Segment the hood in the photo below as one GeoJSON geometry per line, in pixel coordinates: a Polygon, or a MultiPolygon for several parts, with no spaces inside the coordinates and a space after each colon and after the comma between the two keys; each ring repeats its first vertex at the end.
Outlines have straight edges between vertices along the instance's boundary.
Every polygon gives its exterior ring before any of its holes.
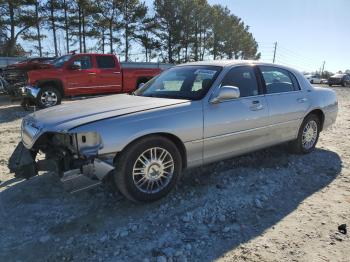
{"type": "Polygon", "coordinates": [[[134,113],[147,110],[189,102],[189,100],[170,99],[135,96],[123,94],[119,95],[113,95],[97,98],[68,102],[67,104],[53,107],[35,112],[29,115],[28,118],[30,118],[44,131],[66,131],[77,126],[100,120],[134,113]]]}
{"type": "Polygon", "coordinates": [[[38,62],[33,63],[29,63],[23,62],[24,63],[13,64],[6,67],[6,69],[14,69],[29,70],[33,70],[46,69],[53,68],[53,65],[45,63],[36,63],[38,62]]]}
{"type": "Polygon", "coordinates": [[[62,71],[63,70],[54,68],[52,65],[48,64],[48,67],[46,68],[39,68],[31,70],[28,72],[27,73],[28,79],[28,83],[32,85],[35,85],[35,82],[38,80],[46,79],[48,78],[52,78],[56,77],[62,73],[62,71]]]}

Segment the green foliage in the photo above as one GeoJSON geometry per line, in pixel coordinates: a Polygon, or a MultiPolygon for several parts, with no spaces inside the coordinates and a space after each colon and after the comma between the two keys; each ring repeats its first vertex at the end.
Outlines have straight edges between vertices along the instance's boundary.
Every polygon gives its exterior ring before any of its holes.
{"type": "Polygon", "coordinates": [[[116,51],[124,56],[126,61],[130,60],[130,52],[137,42],[141,48],[147,62],[156,57],[161,61],[175,63],[208,59],[259,59],[258,46],[247,25],[238,17],[232,14],[228,8],[221,5],[209,5],[207,0],[153,0],[153,11],[149,9],[142,0],[101,0],[97,1],[89,0],[0,0],[0,12],[6,15],[0,17],[0,45],[3,51],[11,55],[16,55],[17,38],[34,43],[34,51],[41,56],[43,48],[52,51],[52,46],[56,55],[64,52],[68,52],[77,47],[79,52],[86,52],[91,50],[114,53],[116,51]],[[65,40],[64,51],[61,51],[60,39],[63,35],[65,40]],[[45,45],[41,44],[46,37],[45,45]],[[47,42],[54,44],[48,46],[47,42]]]}

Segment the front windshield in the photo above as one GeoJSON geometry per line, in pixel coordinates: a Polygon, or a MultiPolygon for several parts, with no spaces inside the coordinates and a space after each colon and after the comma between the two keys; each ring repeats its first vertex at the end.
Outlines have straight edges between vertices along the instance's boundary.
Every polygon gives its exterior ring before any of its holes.
{"type": "Polygon", "coordinates": [[[134,95],[153,97],[196,100],[203,98],[223,67],[213,66],[182,66],[172,68],[164,72],[160,75],[147,83],[141,88],[135,91],[134,95]]]}
{"type": "Polygon", "coordinates": [[[55,68],[61,68],[65,62],[66,62],[73,56],[71,55],[66,55],[62,56],[54,60],[52,63],[55,68]]]}

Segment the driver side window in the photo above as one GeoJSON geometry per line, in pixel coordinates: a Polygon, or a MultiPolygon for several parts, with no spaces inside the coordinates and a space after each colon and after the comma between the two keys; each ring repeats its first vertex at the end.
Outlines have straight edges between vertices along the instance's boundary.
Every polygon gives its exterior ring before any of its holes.
{"type": "Polygon", "coordinates": [[[259,94],[258,86],[254,70],[251,66],[240,66],[232,69],[228,72],[222,82],[221,86],[235,86],[239,88],[240,92],[240,97],[244,97],[255,96],[259,94]]]}
{"type": "Polygon", "coordinates": [[[72,62],[72,66],[73,65],[79,66],[81,70],[88,69],[92,68],[91,57],[89,56],[81,56],[77,58],[72,62]]]}

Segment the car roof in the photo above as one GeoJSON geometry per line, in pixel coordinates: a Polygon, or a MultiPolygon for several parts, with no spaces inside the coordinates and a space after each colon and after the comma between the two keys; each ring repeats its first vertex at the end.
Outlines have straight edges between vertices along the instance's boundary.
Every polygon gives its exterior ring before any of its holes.
{"type": "Polygon", "coordinates": [[[190,62],[178,65],[179,66],[196,66],[194,65],[201,66],[213,66],[230,67],[236,65],[256,65],[273,66],[292,71],[298,71],[294,69],[289,67],[273,63],[268,63],[255,60],[213,60],[211,61],[206,61],[190,62]]]}

